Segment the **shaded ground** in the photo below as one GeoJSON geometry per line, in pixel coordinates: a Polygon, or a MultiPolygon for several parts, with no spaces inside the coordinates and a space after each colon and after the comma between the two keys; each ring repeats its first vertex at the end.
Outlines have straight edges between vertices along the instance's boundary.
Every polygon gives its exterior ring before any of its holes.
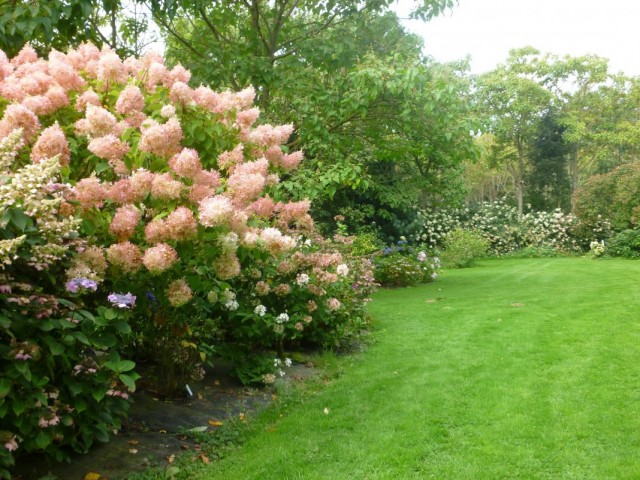
{"type": "MultiPolygon", "coordinates": [[[[178,399],[167,401],[156,398],[151,392],[139,391],[134,395],[135,400],[131,408],[128,421],[118,435],[113,437],[109,443],[97,445],[86,455],[74,455],[70,463],[50,463],[42,456],[29,456],[18,459],[15,478],[19,480],[34,480],[42,478],[64,480],[83,480],[88,472],[100,473],[100,480],[117,480],[125,478],[128,474],[142,471],[151,466],[167,465],[167,457],[195,448],[195,443],[183,433],[191,428],[215,429],[215,422],[222,422],[231,417],[253,412],[267,405],[272,398],[270,391],[245,388],[228,374],[228,369],[219,367],[208,373],[202,381],[189,384],[194,397],[178,399]]],[[[313,369],[300,365],[295,365],[289,370],[288,379],[295,380],[313,375],[313,369]]]]}

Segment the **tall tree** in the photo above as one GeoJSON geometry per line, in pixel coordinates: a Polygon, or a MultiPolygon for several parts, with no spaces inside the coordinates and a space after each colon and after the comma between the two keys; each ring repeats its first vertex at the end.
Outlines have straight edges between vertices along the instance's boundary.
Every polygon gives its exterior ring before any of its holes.
{"type": "Polygon", "coordinates": [[[551,104],[552,98],[550,91],[543,87],[525,66],[530,63],[530,59],[538,56],[540,52],[530,47],[511,51],[506,63],[499,66],[494,70],[478,78],[478,90],[479,108],[485,118],[488,131],[494,135],[495,142],[493,148],[495,159],[503,163],[512,176],[515,195],[519,214],[522,215],[524,205],[525,179],[529,163],[529,155],[531,144],[541,117],[551,104]]]}
{"type": "Polygon", "coordinates": [[[540,122],[531,147],[530,156],[531,167],[526,180],[527,186],[527,199],[534,209],[548,211],[557,208],[566,209],[570,207],[570,184],[567,166],[567,162],[571,152],[571,146],[566,143],[563,135],[566,128],[559,124],[557,116],[551,112],[546,112],[540,122]]]}

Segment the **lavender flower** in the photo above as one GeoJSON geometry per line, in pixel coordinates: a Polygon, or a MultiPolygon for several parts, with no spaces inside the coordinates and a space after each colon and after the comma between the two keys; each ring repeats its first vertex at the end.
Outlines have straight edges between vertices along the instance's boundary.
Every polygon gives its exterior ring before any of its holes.
{"type": "Polygon", "coordinates": [[[97,291],[97,282],[93,280],[83,277],[77,277],[79,278],[74,278],[66,283],[66,291],[73,293],[78,293],[79,289],[97,291]]]}
{"type": "Polygon", "coordinates": [[[120,294],[112,293],[107,297],[110,302],[115,306],[119,308],[124,308],[122,309],[130,308],[134,306],[136,300],[136,296],[135,296],[130,293],[124,294],[120,294]]]}

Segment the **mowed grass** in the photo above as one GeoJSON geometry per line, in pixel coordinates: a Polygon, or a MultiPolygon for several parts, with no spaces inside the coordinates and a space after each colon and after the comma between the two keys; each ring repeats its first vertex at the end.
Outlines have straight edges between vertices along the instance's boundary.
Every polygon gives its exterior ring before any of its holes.
{"type": "Polygon", "coordinates": [[[258,420],[256,430],[239,450],[188,478],[238,479],[640,479],[640,262],[562,258],[558,259],[486,260],[473,269],[447,271],[436,283],[416,288],[379,291],[369,308],[375,319],[374,344],[337,379],[314,395],[258,420]]]}

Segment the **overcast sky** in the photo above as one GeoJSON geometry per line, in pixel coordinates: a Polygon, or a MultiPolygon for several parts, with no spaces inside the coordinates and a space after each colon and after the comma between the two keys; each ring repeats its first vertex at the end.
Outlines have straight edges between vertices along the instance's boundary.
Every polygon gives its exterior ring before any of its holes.
{"type": "MultiPolygon", "coordinates": [[[[608,58],[611,72],[622,71],[629,75],[640,76],[640,0],[459,0],[459,5],[451,11],[427,23],[416,21],[404,21],[405,26],[411,31],[419,34],[425,39],[425,52],[441,62],[463,59],[466,55],[471,55],[471,69],[473,73],[481,73],[492,69],[499,63],[505,62],[509,49],[531,45],[544,53],[567,54],[577,56],[590,53],[608,58]]],[[[406,17],[411,0],[398,0],[397,11],[399,16],[406,17]]]]}

